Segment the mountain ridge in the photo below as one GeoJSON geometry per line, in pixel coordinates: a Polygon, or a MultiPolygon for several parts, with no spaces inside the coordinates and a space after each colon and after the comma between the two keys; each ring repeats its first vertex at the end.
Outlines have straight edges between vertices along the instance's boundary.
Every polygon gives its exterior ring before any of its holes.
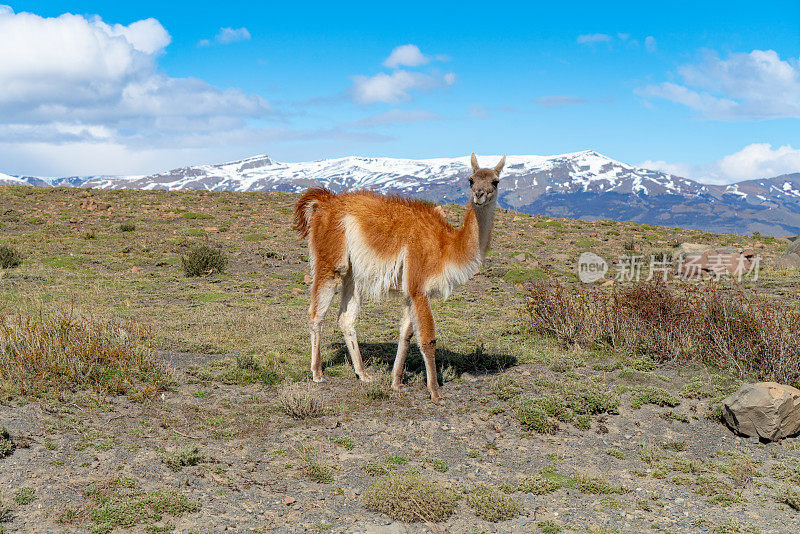
{"type": "MultiPolygon", "coordinates": [[[[732,233],[758,232],[770,235],[800,234],[800,172],[769,178],[749,180],[727,185],[714,185],[619,162],[590,149],[551,156],[508,155],[499,190],[499,203],[503,207],[527,213],[588,220],[611,219],[732,233]]],[[[419,159],[351,156],[296,163],[279,162],[262,154],[226,163],[188,166],[148,175],[116,176],[107,175],[46,178],[0,174],[0,185],[18,185],[137,189],[263,191],[298,192],[312,186],[324,186],[336,192],[357,189],[369,189],[384,193],[402,194],[439,202],[467,202],[466,180],[471,172],[468,157],[419,159]]],[[[481,165],[494,165],[501,155],[480,156],[481,165]]]]}

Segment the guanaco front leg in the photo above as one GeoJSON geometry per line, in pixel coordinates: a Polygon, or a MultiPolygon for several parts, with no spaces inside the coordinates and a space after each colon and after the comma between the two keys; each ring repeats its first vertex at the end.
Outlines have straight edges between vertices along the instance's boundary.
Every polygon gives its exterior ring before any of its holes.
{"type": "Polygon", "coordinates": [[[407,354],[413,334],[413,325],[411,317],[411,304],[408,300],[404,303],[403,310],[403,317],[401,321],[399,338],[397,351],[392,372],[392,389],[396,391],[403,391],[402,380],[405,364],[407,354]]]}
{"type": "Polygon", "coordinates": [[[427,296],[422,295],[412,296],[412,303],[415,327],[418,341],[426,367],[427,385],[433,403],[441,404],[444,397],[438,384],[438,380],[435,359],[435,353],[436,343],[434,335],[434,321],[427,296]]]}
{"type": "Polygon", "coordinates": [[[335,280],[331,277],[327,277],[315,276],[311,290],[311,302],[308,314],[309,318],[309,325],[311,341],[311,366],[312,378],[314,382],[325,382],[326,380],[323,375],[321,359],[321,338],[323,321],[336,290],[335,280]]]}

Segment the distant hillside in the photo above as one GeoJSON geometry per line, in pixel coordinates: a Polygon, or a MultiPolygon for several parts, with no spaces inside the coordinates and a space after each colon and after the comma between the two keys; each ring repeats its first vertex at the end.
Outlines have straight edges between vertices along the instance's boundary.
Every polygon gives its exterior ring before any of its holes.
{"type": "MultiPolygon", "coordinates": [[[[800,233],[800,172],[767,179],[746,181],[726,186],[709,185],[657,171],[630,166],[592,151],[584,151],[554,156],[509,156],[500,187],[500,203],[504,207],[527,213],[587,220],[610,219],[740,234],[793,235],[800,233]]],[[[466,179],[470,173],[468,157],[419,160],[351,157],[282,164],[262,155],[234,162],[186,167],[147,176],[101,176],[54,178],[20,177],[0,174],[0,184],[24,184],[38,186],[188,190],[301,191],[308,187],[322,185],[336,191],[364,188],[386,193],[397,193],[442,202],[467,202],[466,179]]],[[[500,156],[482,156],[482,165],[493,165],[500,156]]]]}

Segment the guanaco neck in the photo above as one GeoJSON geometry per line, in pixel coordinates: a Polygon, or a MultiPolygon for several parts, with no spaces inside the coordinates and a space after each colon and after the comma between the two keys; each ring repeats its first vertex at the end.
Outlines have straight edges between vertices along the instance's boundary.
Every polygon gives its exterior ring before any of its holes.
{"type": "Polygon", "coordinates": [[[494,199],[478,207],[471,201],[466,211],[464,222],[462,226],[462,237],[469,240],[477,230],[477,251],[480,255],[481,263],[485,260],[486,254],[490,245],[495,213],[496,199],[494,199]]]}

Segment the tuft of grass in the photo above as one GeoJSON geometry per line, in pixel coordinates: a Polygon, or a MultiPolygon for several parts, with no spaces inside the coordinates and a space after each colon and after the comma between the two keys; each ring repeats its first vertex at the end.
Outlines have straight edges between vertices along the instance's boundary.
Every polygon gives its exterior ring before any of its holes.
{"type": "Polygon", "coordinates": [[[353,450],[355,446],[353,439],[351,437],[342,435],[338,435],[333,438],[333,442],[344,447],[347,450],[353,450]]]}
{"type": "Polygon", "coordinates": [[[0,245],[0,268],[5,269],[15,268],[21,264],[23,259],[21,253],[9,245],[4,245],[0,245]]]}
{"type": "Polygon", "coordinates": [[[448,471],[449,467],[446,461],[436,458],[431,457],[427,457],[422,459],[425,464],[430,464],[433,469],[439,472],[443,473],[448,471]]]}
{"type": "Polygon", "coordinates": [[[777,502],[786,504],[796,511],[800,511],[800,490],[796,487],[787,485],[780,490],[776,497],[777,502]]]}
{"type": "Polygon", "coordinates": [[[22,506],[28,505],[33,502],[37,499],[34,488],[28,487],[22,487],[15,492],[13,499],[16,503],[22,506]]]}
{"type": "Polygon", "coordinates": [[[396,520],[406,522],[438,522],[448,518],[453,514],[459,497],[458,493],[448,486],[432,481],[412,472],[406,472],[390,475],[375,483],[365,492],[364,501],[365,507],[372,511],[382,513],[396,520]]]}
{"type": "Polygon", "coordinates": [[[517,267],[509,270],[503,277],[506,282],[513,283],[524,283],[543,280],[547,278],[546,272],[539,268],[533,268],[531,269],[527,268],[517,267]]]}
{"type": "Polygon", "coordinates": [[[558,523],[552,520],[545,520],[537,523],[537,525],[543,534],[556,534],[562,531],[562,527],[558,523]]]}
{"type": "Polygon", "coordinates": [[[606,450],[606,453],[611,456],[618,459],[623,460],[626,458],[626,455],[622,450],[614,448],[610,448],[606,450]]]}
{"type": "Polygon", "coordinates": [[[389,469],[384,463],[378,462],[370,462],[363,465],[362,468],[365,472],[372,476],[384,476],[389,474],[389,469]]]}
{"type": "Polygon", "coordinates": [[[315,449],[307,448],[301,452],[301,458],[303,462],[303,469],[307,477],[314,482],[326,484],[333,482],[333,469],[319,458],[318,452],[315,449]]]}
{"type": "Polygon", "coordinates": [[[487,521],[494,522],[503,521],[517,517],[522,514],[522,504],[515,499],[503,493],[492,487],[485,485],[477,485],[468,492],[467,497],[467,503],[474,511],[476,515],[487,521]]]}
{"type": "Polygon", "coordinates": [[[84,511],[69,510],[61,514],[62,522],[74,522],[86,516],[93,523],[89,529],[89,533],[109,533],[117,528],[129,528],[142,524],[151,524],[161,520],[164,514],[177,517],[190,512],[195,512],[200,509],[200,505],[174,490],[158,490],[151,492],[145,492],[138,489],[138,484],[133,479],[120,479],[106,484],[92,486],[86,494],[87,500],[84,511]]]}
{"type": "Polygon", "coordinates": [[[178,471],[187,466],[194,466],[204,461],[205,461],[205,454],[200,450],[198,444],[177,449],[165,457],[164,462],[174,471],[178,471]]]}
{"type": "Polygon", "coordinates": [[[184,212],[179,216],[184,219],[197,220],[203,220],[214,219],[213,215],[202,213],[188,212],[184,212]]]}
{"type": "Polygon", "coordinates": [[[654,386],[639,386],[635,388],[631,398],[631,408],[638,409],[647,404],[651,404],[663,407],[665,406],[672,407],[678,406],[681,402],[678,398],[662,388],[654,386]]]}
{"type": "Polygon", "coordinates": [[[500,400],[507,401],[519,396],[523,390],[522,385],[515,379],[509,376],[503,375],[494,380],[492,384],[492,389],[495,394],[500,400]]]}
{"type": "Polygon", "coordinates": [[[279,405],[286,414],[296,419],[305,419],[323,416],[325,409],[324,401],[310,385],[298,384],[292,384],[282,387],[279,393],[278,398],[279,405]]]}
{"type": "Polygon", "coordinates": [[[91,317],[79,316],[71,312],[46,315],[41,311],[37,313],[19,312],[13,315],[0,314],[0,389],[25,395],[41,395],[51,392],[88,389],[107,394],[130,394],[137,398],[152,396],[169,382],[167,372],[144,341],[150,337],[149,328],[133,323],[97,320],[91,317]]]}
{"type": "Polygon", "coordinates": [[[547,494],[562,488],[576,489],[586,494],[622,494],[630,491],[621,486],[615,486],[603,478],[581,475],[571,476],[557,472],[551,465],[541,470],[539,474],[526,478],[519,486],[520,491],[541,495],[547,494]]]}
{"type": "Polygon", "coordinates": [[[15,449],[15,444],[12,439],[10,434],[6,427],[2,427],[0,430],[0,459],[10,455],[15,449]]]}
{"type": "Polygon", "coordinates": [[[136,227],[134,223],[130,222],[124,222],[119,225],[119,230],[122,232],[131,232],[135,231],[136,227]]]}
{"type": "Polygon", "coordinates": [[[208,276],[212,274],[224,273],[228,265],[228,260],[224,253],[217,248],[203,244],[192,247],[186,256],[182,256],[181,261],[182,267],[186,276],[191,277],[208,276]]]}
{"type": "Polygon", "coordinates": [[[523,397],[518,401],[517,408],[517,415],[521,425],[524,430],[537,432],[543,434],[555,434],[558,429],[558,424],[550,416],[538,401],[538,399],[527,397],[523,397]]]}

